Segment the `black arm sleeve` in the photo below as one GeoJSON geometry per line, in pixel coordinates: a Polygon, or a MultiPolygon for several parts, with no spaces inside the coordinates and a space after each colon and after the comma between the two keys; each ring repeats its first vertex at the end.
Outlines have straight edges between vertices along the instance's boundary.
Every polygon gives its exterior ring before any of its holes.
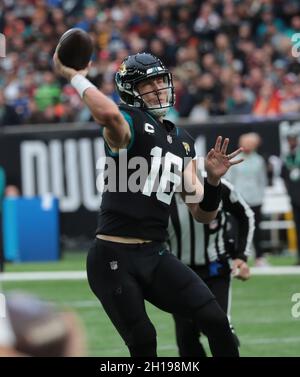
{"type": "Polygon", "coordinates": [[[222,187],[221,183],[217,186],[213,186],[208,183],[207,178],[205,178],[204,181],[204,193],[203,200],[199,203],[199,207],[203,210],[208,212],[217,210],[219,206],[221,199],[222,191],[222,187]]]}
{"type": "Polygon", "coordinates": [[[251,252],[251,246],[253,238],[254,228],[254,213],[248,205],[239,194],[235,191],[231,185],[223,182],[222,186],[222,190],[223,208],[226,212],[230,213],[236,220],[237,226],[237,246],[234,255],[231,255],[232,258],[238,258],[246,261],[251,252]]]}

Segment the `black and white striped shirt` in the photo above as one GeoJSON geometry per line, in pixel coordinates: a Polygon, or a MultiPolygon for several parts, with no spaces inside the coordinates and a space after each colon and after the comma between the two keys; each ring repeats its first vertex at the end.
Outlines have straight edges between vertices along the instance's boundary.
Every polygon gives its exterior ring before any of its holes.
{"type": "Polygon", "coordinates": [[[179,194],[174,195],[171,210],[171,215],[168,228],[169,234],[169,242],[172,252],[184,263],[192,267],[209,265],[209,263],[230,258],[239,258],[245,260],[250,255],[254,229],[254,216],[253,212],[240,195],[236,192],[231,184],[227,180],[222,180],[222,198],[217,216],[210,224],[203,224],[195,221],[179,194]],[[237,234],[236,247],[231,250],[228,247],[229,238],[227,229],[229,214],[233,216],[236,220],[237,226],[237,234]]]}

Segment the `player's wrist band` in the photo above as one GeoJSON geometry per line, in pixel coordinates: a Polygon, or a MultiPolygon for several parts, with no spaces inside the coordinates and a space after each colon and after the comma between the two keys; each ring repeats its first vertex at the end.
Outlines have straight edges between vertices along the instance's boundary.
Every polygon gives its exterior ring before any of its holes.
{"type": "Polygon", "coordinates": [[[217,210],[219,206],[221,199],[221,183],[217,186],[210,185],[205,177],[204,182],[204,195],[203,200],[199,203],[199,207],[203,210],[209,212],[211,212],[217,210]]]}
{"type": "Polygon", "coordinates": [[[71,84],[76,90],[79,94],[82,99],[84,94],[85,90],[92,87],[95,88],[95,86],[87,79],[82,75],[80,74],[76,74],[71,80],[71,84]]]}

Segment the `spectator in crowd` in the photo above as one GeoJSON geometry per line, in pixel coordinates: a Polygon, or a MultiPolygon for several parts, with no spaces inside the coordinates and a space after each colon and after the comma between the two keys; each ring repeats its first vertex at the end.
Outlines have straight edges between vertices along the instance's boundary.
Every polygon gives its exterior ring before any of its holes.
{"type": "Polygon", "coordinates": [[[13,107],[7,104],[3,93],[0,89],[0,126],[18,125],[21,121],[20,118],[13,107]]]}
{"type": "Polygon", "coordinates": [[[275,88],[271,81],[265,81],[260,90],[256,101],[253,108],[253,114],[260,116],[277,116],[280,112],[280,100],[275,88]]]}
{"type": "Polygon", "coordinates": [[[284,180],[288,193],[290,197],[292,206],[297,236],[297,259],[296,264],[300,266],[300,155],[299,136],[299,132],[295,129],[291,129],[288,134],[287,137],[289,148],[288,154],[284,157],[282,168],[282,176],[284,180]]]}
{"type": "Polygon", "coordinates": [[[208,96],[199,95],[195,100],[195,104],[192,109],[189,116],[189,120],[200,123],[200,122],[204,122],[208,120],[209,116],[209,110],[211,106],[211,98],[208,96]]]}
{"type": "Polygon", "coordinates": [[[261,214],[261,210],[263,202],[264,193],[267,183],[267,171],[265,162],[262,156],[257,153],[257,149],[261,142],[260,136],[255,133],[248,133],[240,136],[239,141],[239,146],[243,148],[243,156],[244,160],[242,168],[236,167],[228,174],[228,180],[235,186],[237,191],[241,194],[254,213],[255,219],[254,244],[256,256],[256,259],[255,263],[258,267],[267,265],[261,245],[261,235],[260,224],[262,216],[261,214]]]}
{"type": "Polygon", "coordinates": [[[38,110],[42,112],[44,111],[51,106],[52,106],[58,103],[60,99],[60,92],[61,92],[60,88],[55,81],[55,77],[53,73],[48,71],[43,74],[43,80],[41,86],[38,87],[35,92],[35,101],[37,104],[38,110]]]}
{"type": "Polygon", "coordinates": [[[253,114],[260,117],[276,116],[299,112],[299,94],[300,64],[291,52],[291,35],[300,31],[300,2],[289,0],[266,1],[248,0],[241,1],[229,0],[208,0],[204,2],[193,0],[175,1],[171,0],[157,1],[135,0],[130,1],[88,0],[75,0],[69,3],[58,0],[24,0],[16,1],[4,0],[0,6],[0,32],[4,33],[9,47],[6,58],[0,61],[0,84],[6,97],[6,113],[10,113],[10,124],[14,108],[20,123],[38,123],[89,120],[89,116],[72,96],[72,100],[66,102],[63,94],[68,85],[64,80],[55,82],[49,73],[53,70],[51,58],[60,36],[69,28],[78,27],[89,32],[94,42],[93,64],[90,73],[90,79],[99,87],[103,79],[105,83],[113,82],[113,74],[125,56],[146,50],[158,56],[179,75],[176,81],[180,93],[184,87],[184,94],[177,98],[176,109],[179,117],[190,117],[194,119],[199,112],[203,120],[212,115],[229,114],[253,114]],[[297,84],[289,82],[291,72],[296,76],[297,84]]]}
{"type": "Polygon", "coordinates": [[[37,297],[23,292],[21,293],[12,293],[5,295],[5,301],[3,301],[6,307],[6,317],[0,317],[0,356],[23,356],[46,357],[72,357],[85,356],[86,352],[85,337],[85,332],[78,318],[74,312],[68,310],[64,311],[60,310],[54,305],[48,302],[43,301],[37,297]]]}
{"type": "Polygon", "coordinates": [[[228,101],[228,102],[232,102],[228,104],[228,113],[231,114],[238,115],[247,114],[251,113],[251,103],[249,98],[247,98],[246,91],[241,87],[237,87],[233,89],[232,95],[231,99],[229,96],[228,101]]]}
{"type": "Polygon", "coordinates": [[[300,109],[300,94],[299,85],[300,81],[297,76],[293,73],[289,73],[283,77],[283,84],[282,88],[280,92],[281,102],[281,112],[284,114],[295,114],[299,113],[300,109]]]}

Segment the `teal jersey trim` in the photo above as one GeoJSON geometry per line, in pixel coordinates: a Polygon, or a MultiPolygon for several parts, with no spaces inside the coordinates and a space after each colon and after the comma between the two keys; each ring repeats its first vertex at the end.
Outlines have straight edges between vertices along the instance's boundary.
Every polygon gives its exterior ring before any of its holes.
{"type": "Polygon", "coordinates": [[[6,183],[5,173],[3,168],[1,166],[0,169],[0,212],[1,214],[2,206],[2,201],[4,197],[4,194],[6,183]]]}
{"type": "Polygon", "coordinates": [[[149,117],[155,122],[158,127],[159,125],[159,123],[148,111],[146,112],[149,117]]]}
{"type": "MultiPolygon", "coordinates": [[[[121,112],[125,119],[128,123],[130,128],[131,136],[130,142],[129,143],[126,149],[127,149],[128,152],[132,147],[134,143],[135,139],[135,134],[134,130],[132,117],[126,112],[121,110],[121,112]]],[[[109,155],[113,157],[115,157],[119,155],[119,152],[113,152],[108,145],[104,139],[106,149],[107,149],[109,155]]]]}

